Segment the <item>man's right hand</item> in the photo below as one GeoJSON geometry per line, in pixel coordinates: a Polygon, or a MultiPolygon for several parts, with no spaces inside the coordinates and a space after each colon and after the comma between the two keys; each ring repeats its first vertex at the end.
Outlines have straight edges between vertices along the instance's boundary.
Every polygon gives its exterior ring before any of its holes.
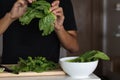
{"type": "Polygon", "coordinates": [[[14,4],[10,12],[9,11],[10,17],[13,21],[17,19],[22,16],[25,12],[27,8],[27,4],[30,3],[31,3],[36,0],[17,0],[14,4]]]}

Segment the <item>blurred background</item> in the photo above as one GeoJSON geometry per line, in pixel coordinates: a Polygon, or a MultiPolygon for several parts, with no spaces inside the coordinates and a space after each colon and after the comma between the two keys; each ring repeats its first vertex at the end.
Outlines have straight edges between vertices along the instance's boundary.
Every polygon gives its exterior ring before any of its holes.
{"type": "MultiPolygon", "coordinates": [[[[95,74],[102,78],[102,80],[120,80],[120,43],[120,0],[72,0],[73,7],[75,16],[75,18],[78,30],[78,36],[80,48],[80,50],[78,53],[70,54],[65,49],[61,48],[61,57],[66,56],[74,56],[79,55],[85,52],[86,51],[96,49],[94,50],[99,50],[104,51],[109,57],[110,55],[111,60],[109,61],[100,61],[98,66],[95,72],[95,74]]],[[[2,36],[0,36],[0,56],[2,53],[2,36]]]]}

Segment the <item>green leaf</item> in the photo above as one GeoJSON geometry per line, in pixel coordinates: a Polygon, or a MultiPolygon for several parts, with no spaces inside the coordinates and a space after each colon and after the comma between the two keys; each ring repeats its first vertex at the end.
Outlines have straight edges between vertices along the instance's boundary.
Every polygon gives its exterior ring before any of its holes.
{"type": "Polygon", "coordinates": [[[51,4],[45,0],[38,0],[34,2],[27,8],[27,9],[26,13],[21,17],[19,18],[19,22],[20,21],[22,25],[26,25],[30,24],[31,21],[35,18],[39,18],[39,30],[44,32],[41,34],[44,36],[50,35],[48,34],[52,34],[50,33],[54,31],[54,23],[56,18],[54,14],[50,12],[50,10],[51,4]]]}
{"type": "Polygon", "coordinates": [[[97,51],[97,55],[96,53],[93,58],[98,59],[106,60],[110,60],[110,58],[104,53],[100,51],[97,51]]]}
{"type": "Polygon", "coordinates": [[[32,71],[37,72],[41,72],[50,70],[57,69],[58,68],[57,63],[51,62],[53,61],[49,61],[44,57],[38,57],[40,56],[33,58],[29,56],[27,59],[18,58],[20,59],[17,65],[12,66],[11,69],[14,70],[15,73],[23,72],[32,71]]]}
{"type": "Polygon", "coordinates": [[[104,60],[110,60],[110,58],[103,52],[96,50],[91,50],[93,51],[88,51],[81,55],[77,58],[69,60],[67,61],[70,62],[87,62],[94,61],[99,59],[104,60]]]}
{"type": "Polygon", "coordinates": [[[5,68],[0,68],[0,72],[4,72],[5,68]]]}
{"type": "Polygon", "coordinates": [[[50,34],[51,34],[51,33],[54,29],[54,23],[56,18],[53,13],[51,13],[49,14],[43,18],[39,21],[39,29],[43,31],[42,35],[44,36],[50,34]]]}

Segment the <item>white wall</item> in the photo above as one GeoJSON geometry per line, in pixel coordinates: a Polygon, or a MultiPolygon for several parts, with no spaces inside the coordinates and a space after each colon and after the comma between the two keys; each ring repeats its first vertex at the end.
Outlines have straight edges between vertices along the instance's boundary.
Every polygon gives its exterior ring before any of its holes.
{"type": "Polygon", "coordinates": [[[60,58],[63,57],[67,56],[67,53],[66,48],[65,50],[62,46],[60,49],[60,58]]]}

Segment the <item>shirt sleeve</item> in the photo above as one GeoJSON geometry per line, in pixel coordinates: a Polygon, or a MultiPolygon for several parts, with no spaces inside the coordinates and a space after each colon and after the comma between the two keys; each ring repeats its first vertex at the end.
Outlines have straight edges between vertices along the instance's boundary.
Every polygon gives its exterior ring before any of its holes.
{"type": "Polygon", "coordinates": [[[4,16],[3,11],[3,9],[2,0],[0,0],[0,19],[4,16]]]}
{"type": "Polygon", "coordinates": [[[76,24],[74,16],[73,7],[71,1],[72,0],[59,0],[61,1],[60,4],[60,5],[63,9],[64,14],[65,18],[64,23],[64,28],[67,30],[77,30],[76,24]]]}
{"type": "Polygon", "coordinates": [[[0,0],[0,18],[4,17],[6,13],[10,11],[16,1],[17,0],[0,0]]]}

